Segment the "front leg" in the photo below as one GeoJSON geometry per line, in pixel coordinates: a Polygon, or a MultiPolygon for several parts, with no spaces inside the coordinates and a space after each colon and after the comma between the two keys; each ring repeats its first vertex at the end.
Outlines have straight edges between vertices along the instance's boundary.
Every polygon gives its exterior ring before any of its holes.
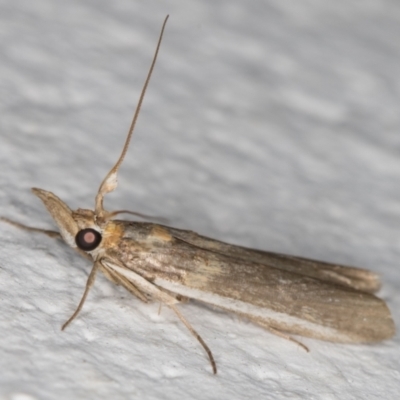
{"type": "Polygon", "coordinates": [[[162,290],[152,283],[130,269],[118,261],[111,259],[103,259],[102,264],[107,268],[113,271],[119,276],[123,276],[139,290],[157,300],[167,305],[172,309],[187,328],[199,342],[206,352],[209,358],[212,368],[214,374],[216,374],[217,370],[216,364],[212,352],[202,338],[186,319],[175,304],[179,303],[178,295],[174,294],[175,293],[170,294],[162,290]]]}

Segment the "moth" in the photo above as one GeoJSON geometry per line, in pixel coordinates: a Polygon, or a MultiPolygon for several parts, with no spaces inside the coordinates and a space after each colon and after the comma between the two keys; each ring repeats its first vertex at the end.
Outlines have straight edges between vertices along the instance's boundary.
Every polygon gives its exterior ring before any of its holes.
{"type": "Polygon", "coordinates": [[[163,24],[153,59],[123,148],[119,158],[103,180],[96,195],[94,210],[80,209],[73,211],[59,198],[51,192],[36,188],[32,189],[34,194],[40,198],[58,227],[59,232],[30,227],[2,218],[6,222],[31,231],[41,232],[56,238],[62,238],[68,245],[93,262],[83,295],[74,313],[63,325],[62,330],[78,315],[94,282],[96,274],[99,270],[111,281],[123,287],[143,302],[157,301],[170,307],[203,347],[207,354],[214,374],[217,369],[211,350],[182,314],[178,307],[181,302],[192,299],[235,313],[260,325],[269,331],[293,341],[308,350],[304,345],[290,335],[298,335],[332,342],[351,343],[369,343],[382,341],[395,335],[395,326],[386,303],[373,294],[380,288],[379,276],[368,270],[316,261],[303,258],[256,250],[229,244],[188,231],[150,222],[138,222],[116,219],[119,214],[125,213],[138,214],[124,210],[108,211],[103,206],[104,196],[117,188],[117,174],[126,154],[145,94],[157,58],[168,15],[163,24]]]}

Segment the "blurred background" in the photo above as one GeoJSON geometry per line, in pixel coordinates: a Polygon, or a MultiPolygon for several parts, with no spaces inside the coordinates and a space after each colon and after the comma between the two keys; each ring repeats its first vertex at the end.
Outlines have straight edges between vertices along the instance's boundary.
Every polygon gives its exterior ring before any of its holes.
{"type": "MultiPolygon", "coordinates": [[[[148,89],[128,155],[119,173],[119,188],[105,199],[107,209],[127,209],[167,218],[170,225],[245,246],[364,267],[381,273],[384,285],[380,295],[388,302],[399,325],[400,183],[400,5],[393,1],[341,1],[330,4],[316,1],[198,1],[148,0],[84,1],[0,1],[0,214],[31,225],[52,228],[51,219],[29,189],[33,186],[52,191],[73,208],[92,208],[98,186],[119,155],[166,15],[170,15],[155,71],[148,89]]],[[[305,354],[293,345],[235,317],[194,304],[185,305],[181,309],[214,351],[221,375],[212,378],[203,351],[167,309],[158,315],[158,305],[148,307],[99,277],[80,317],[63,334],[58,329],[79,302],[89,265],[59,243],[1,224],[0,278],[2,350],[0,393],[10,399],[73,397],[122,398],[135,394],[145,398],[174,398],[185,395],[194,398],[268,397],[347,398],[395,398],[399,383],[398,338],[376,346],[341,346],[306,340],[312,354],[305,354]]]]}

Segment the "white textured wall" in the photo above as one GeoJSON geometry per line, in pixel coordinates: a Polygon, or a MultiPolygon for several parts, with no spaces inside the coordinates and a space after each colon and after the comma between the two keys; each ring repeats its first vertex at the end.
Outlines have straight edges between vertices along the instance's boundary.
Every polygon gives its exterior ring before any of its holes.
{"type": "MultiPolygon", "coordinates": [[[[72,207],[92,207],[97,186],[118,155],[155,46],[163,18],[171,14],[160,55],[127,159],[121,170],[119,189],[105,200],[109,209],[126,208],[169,218],[172,225],[238,244],[364,267],[381,273],[384,285],[380,294],[388,303],[398,326],[400,317],[400,4],[387,0],[322,2],[316,1],[143,1],[125,0],[107,1],[1,0],[0,5],[0,214],[35,226],[52,227],[51,218],[28,188],[35,186],[53,191],[72,207]]],[[[0,224],[0,395],[11,400],[92,398],[101,399],[228,399],[237,398],[300,399],[397,399],[400,387],[400,337],[374,346],[340,345],[304,339],[312,351],[308,354],[294,345],[236,317],[192,303],[181,309],[213,350],[220,372],[214,377],[203,350],[166,307],[158,316],[158,304],[145,305],[99,276],[79,318],[63,333],[59,326],[70,316],[81,296],[90,265],[57,241],[0,224]]]]}

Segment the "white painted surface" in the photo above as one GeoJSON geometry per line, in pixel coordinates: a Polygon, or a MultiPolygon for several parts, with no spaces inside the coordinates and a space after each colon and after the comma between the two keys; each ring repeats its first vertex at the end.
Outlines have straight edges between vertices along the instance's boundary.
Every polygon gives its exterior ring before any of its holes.
{"type": "MultiPolygon", "coordinates": [[[[93,207],[96,189],[118,155],[155,46],[162,20],[167,13],[171,15],[161,52],[126,162],[122,167],[117,191],[105,200],[109,209],[126,208],[167,217],[172,225],[238,244],[370,268],[382,275],[384,286],[380,294],[388,303],[399,327],[400,317],[400,5],[392,1],[267,1],[86,1],[16,0],[0,2],[0,80],[1,134],[0,214],[34,226],[52,227],[50,217],[28,188],[34,186],[53,191],[72,207],[93,207]]],[[[220,371],[213,377],[204,351],[166,307],[158,316],[158,304],[144,305],[99,276],[80,317],[63,333],[59,328],[78,305],[90,266],[62,244],[0,223],[0,350],[0,394],[5,399],[137,398],[158,399],[306,398],[311,399],[397,399],[400,387],[400,337],[374,346],[341,345],[303,339],[311,351],[308,355],[298,347],[232,315],[191,303],[181,309],[212,349],[220,371]]]]}

